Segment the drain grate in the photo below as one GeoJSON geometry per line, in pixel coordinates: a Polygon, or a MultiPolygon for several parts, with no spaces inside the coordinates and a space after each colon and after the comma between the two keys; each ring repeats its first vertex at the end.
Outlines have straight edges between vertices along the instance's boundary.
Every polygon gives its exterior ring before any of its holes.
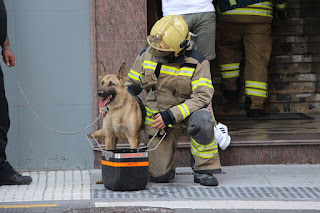
{"type": "Polygon", "coordinates": [[[246,187],[204,187],[198,186],[200,187],[152,187],[145,190],[130,192],[120,192],[112,191],[104,189],[93,189],[93,199],[101,199],[99,198],[107,199],[120,199],[124,198],[141,199],[146,198],[151,199],[155,198],[174,199],[203,198],[235,198],[239,199],[246,198],[253,198],[260,199],[258,198],[277,199],[320,199],[320,188],[314,187],[246,187]]]}

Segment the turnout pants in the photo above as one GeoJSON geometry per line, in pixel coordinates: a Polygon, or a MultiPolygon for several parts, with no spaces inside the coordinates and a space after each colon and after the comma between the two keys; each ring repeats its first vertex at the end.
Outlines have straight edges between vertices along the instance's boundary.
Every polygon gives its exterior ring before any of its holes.
{"type": "MultiPolygon", "coordinates": [[[[149,172],[151,177],[167,177],[170,173],[174,175],[175,167],[175,153],[178,143],[179,136],[184,133],[190,137],[190,143],[192,159],[191,166],[194,171],[200,173],[205,173],[210,174],[214,173],[214,170],[221,168],[220,160],[218,152],[218,147],[214,135],[214,129],[215,121],[210,111],[206,109],[202,109],[195,112],[181,125],[177,124],[167,130],[167,134],[157,149],[149,152],[149,172]]],[[[161,137],[157,136],[153,140],[147,149],[151,149],[155,148],[161,139],[161,137]]],[[[150,126],[146,126],[145,131],[148,136],[147,143],[155,132],[150,126]]]]}
{"type": "Polygon", "coordinates": [[[224,86],[224,90],[229,91],[234,91],[238,89],[236,83],[237,78],[239,77],[240,71],[239,69],[242,58],[243,46],[245,51],[245,66],[244,70],[245,90],[246,95],[252,99],[251,109],[263,109],[263,104],[268,96],[268,86],[267,81],[268,77],[267,68],[270,58],[272,46],[271,33],[271,24],[265,23],[252,24],[248,23],[236,23],[220,21],[220,30],[219,41],[217,42],[219,54],[219,64],[224,86]]]}
{"type": "Polygon", "coordinates": [[[14,173],[14,169],[11,166],[6,160],[6,155],[5,150],[7,143],[7,133],[9,129],[10,123],[8,107],[8,103],[5,94],[4,83],[4,79],[2,71],[0,66],[0,179],[4,177],[10,176],[14,173]]]}

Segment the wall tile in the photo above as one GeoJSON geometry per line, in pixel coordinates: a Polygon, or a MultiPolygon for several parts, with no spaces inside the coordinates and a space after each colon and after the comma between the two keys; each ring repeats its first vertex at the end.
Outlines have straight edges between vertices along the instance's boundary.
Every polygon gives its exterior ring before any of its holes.
{"type": "Polygon", "coordinates": [[[136,40],[141,40],[145,39],[147,30],[146,25],[147,21],[146,20],[147,15],[146,10],[145,0],[96,0],[96,11],[95,15],[96,19],[97,41],[129,40],[133,42],[136,40]]]}

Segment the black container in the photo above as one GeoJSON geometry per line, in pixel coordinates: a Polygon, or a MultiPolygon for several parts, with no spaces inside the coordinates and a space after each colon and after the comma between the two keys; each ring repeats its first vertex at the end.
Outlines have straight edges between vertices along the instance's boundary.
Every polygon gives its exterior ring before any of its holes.
{"type": "Polygon", "coordinates": [[[145,150],[127,149],[119,149],[115,150],[102,151],[102,158],[101,162],[102,168],[102,177],[105,188],[115,191],[132,191],[145,189],[148,182],[148,168],[149,164],[148,157],[148,152],[145,152],[145,150]]]}

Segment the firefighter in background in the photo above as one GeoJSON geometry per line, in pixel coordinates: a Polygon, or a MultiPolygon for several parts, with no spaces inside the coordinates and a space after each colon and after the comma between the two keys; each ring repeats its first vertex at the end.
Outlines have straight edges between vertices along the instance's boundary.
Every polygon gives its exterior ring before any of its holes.
{"type": "MultiPolygon", "coordinates": [[[[219,184],[213,173],[221,172],[221,166],[218,151],[218,144],[223,143],[230,142],[231,138],[228,134],[226,126],[222,131],[213,132],[216,124],[213,114],[206,108],[211,101],[214,91],[211,78],[209,61],[195,49],[188,49],[190,42],[190,35],[188,30],[188,26],[182,16],[178,15],[170,15],[162,18],[155,23],[147,39],[150,46],[139,54],[133,66],[128,75],[126,85],[131,94],[136,95],[145,89],[147,93],[145,102],[145,106],[147,113],[144,130],[147,136],[146,142],[160,130],[165,130],[167,134],[159,146],[154,150],[149,152],[149,170],[151,182],[167,182],[175,177],[175,173],[174,156],[178,143],[179,136],[184,133],[190,136],[191,151],[192,155],[191,165],[194,172],[194,182],[207,186],[215,186],[219,184]]],[[[154,149],[161,139],[162,131],[149,145],[148,149],[154,149]]]]}
{"type": "Polygon", "coordinates": [[[263,113],[264,102],[268,96],[268,86],[267,82],[268,78],[267,67],[270,59],[272,47],[271,32],[271,25],[273,17],[273,5],[280,13],[286,9],[286,0],[276,0],[275,6],[271,1],[259,0],[218,0],[220,36],[217,43],[219,60],[219,66],[223,81],[223,96],[230,102],[237,102],[239,95],[237,82],[240,72],[240,62],[242,59],[242,48],[244,45],[245,53],[245,66],[244,70],[245,90],[246,97],[245,106],[248,117],[261,117],[263,113]]]}

